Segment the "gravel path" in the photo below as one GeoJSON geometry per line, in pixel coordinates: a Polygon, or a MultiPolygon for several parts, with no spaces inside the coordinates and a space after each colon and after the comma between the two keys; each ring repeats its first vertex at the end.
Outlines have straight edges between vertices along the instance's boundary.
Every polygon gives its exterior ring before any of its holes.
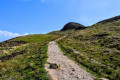
{"type": "Polygon", "coordinates": [[[46,65],[45,63],[45,68],[48,72],[48,73],[51,77],[53,80],[94,80],[94,77],[90,74],[84,69],[78,65],[73,61],[68,58],[68,57],[64,55],[62,51],[61,51],[59,47],[55,41],[53,41],[49,43],[48,50],[48,57],[46,65]],[[56,69],[51,69],[50,66],[51,63],[57,64],[58,66],[58,68],[56,69]]]}

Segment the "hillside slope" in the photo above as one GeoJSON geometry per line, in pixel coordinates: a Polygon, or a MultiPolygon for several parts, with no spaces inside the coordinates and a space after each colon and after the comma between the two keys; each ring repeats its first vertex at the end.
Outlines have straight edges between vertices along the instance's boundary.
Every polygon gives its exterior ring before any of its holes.
{"type": "Polygon", "coordinates": [[[66,55],[70,57],[79,64],[80,64],[85,67],[86,67],[88,71],[94,74],[98,77],[104,77],[113,80],[120,80],[120,19],[116,18],[112,18],[112,22],[111,19],[109,19],[106,21],[100,22],[91,26],[86,29],[78,31],[75,31],[68,35],[66,38],[59,41],[58,42],[60,45],[62,49],[66,51],[66,55]],[[75,53],[74,50],[78,51],[80,53],[75,53]]]}
{"type": "MultiPolygon", "coordinates": [[[[111,80],[120,80],[120,16],[116,17],[101,21],[87,28],[80,24],[76,23],[69,23],[65,25],[61,31],[55,31],[48,34],[33,35],[23,36],[8,40],[1,43],[0,44],[0,80],[7,80],[5,79],[12,80],[18,80],[16,79],[25,80],[31,80],[29,79],[36,80],[49,80],[50,78],[44,68],[44,65],[48,56],[47,55],[47,45],[49,42],[59,38],[64,35],[60,35],[65,33],[67,37],[62,39],[58,41],[57,42],[64,53],[64,55],[68,55],[67,56],[78,64],[85,68],[89,72],[93,74],[98,78],[107,78],[111,80]]],[[[53,48],[57,46],[58,45],[53,45],[51,44],[53,49],[50,54],[53,55],[55,49],[53,48]]],[[[51,59],[55,59],[53,62],[56,61],[56,56],[60,55],[55,53],[55,56],[51,59]]],[[[61,59],[61,61],[66,63],[66,65],[72,66],[69,64],[65,62],[67,61],[61,59]]],[[[74,67],[73,65],[72,68],[74,67]]],[[[69,72],[71,71],[66,71],[69,72]]]]}
{"type": "Polygon", "coordinates": [[[120,19],[120,14],[119,16],[111,17],[113,18],[102,20],[104,21],[97,22],[99,23],[103,23],[104,25],[104,23],[116,21],[120,19]]]}
{"type": "Polygon", "coordinates": [[[39,34],[37,35],[33,35],[23,36],[6,41],[0,43],[0,80],[31,80],[49,80],[49,75],[48,77],[47,73],[44,68],[44,65],[46,61],[47,55],[47,45],[49,41],[54,40],[62,36],[55,35],[39,34]]]}

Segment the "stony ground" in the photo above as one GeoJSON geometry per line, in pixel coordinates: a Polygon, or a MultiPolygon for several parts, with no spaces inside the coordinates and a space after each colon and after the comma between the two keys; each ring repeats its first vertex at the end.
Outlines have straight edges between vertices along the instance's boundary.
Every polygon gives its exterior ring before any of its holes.
{"type": "Polygon", "coordinates": [[[48,50],[48,59],[46,65],[45,63],[45,68],[48,72],[48,73],[51,77],[53,80],[94,80],[94,77],[90,74],[84,69],[78,65],[73,61],[66,56],[64,54],[60,49],[58,45],[55,41],[53,41],[49,43],[48,50]],[[53,67],[55,68],[50,68],[50,64],[56,64],[57,66],[57,68],[53,67]]]}

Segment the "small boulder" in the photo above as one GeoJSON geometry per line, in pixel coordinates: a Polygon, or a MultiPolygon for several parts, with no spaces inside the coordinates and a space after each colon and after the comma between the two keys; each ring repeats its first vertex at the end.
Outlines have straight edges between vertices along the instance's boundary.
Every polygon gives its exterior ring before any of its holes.
{"type": "Polygon", "coordinates": [[[55,63],[49,63],[50,66],[48,67],[51,69],[58,69],[60,67],[55,63]]]}

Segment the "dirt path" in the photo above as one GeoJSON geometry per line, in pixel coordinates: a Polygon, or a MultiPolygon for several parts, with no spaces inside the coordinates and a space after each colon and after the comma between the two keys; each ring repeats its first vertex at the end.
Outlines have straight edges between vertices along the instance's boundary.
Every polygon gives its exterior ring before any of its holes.
{"type": "Polygon", "coordinates": [[[53,80],[94,80],[94,77],[87,72],[86,71],[86,70],[81,67],[71,60],[66,56],[64,55],[62,51],[61,51],[59,47],[55,41],[53,41],[49,43],[48,50],[48,57],[47,62],[49,63],[45,64],[45,68],[48,72],[48,73],[51,77],[53,80]],[[58,68],[59,69],[51,69],[50,66],[51,63],[57,64],[58,68]]]}

